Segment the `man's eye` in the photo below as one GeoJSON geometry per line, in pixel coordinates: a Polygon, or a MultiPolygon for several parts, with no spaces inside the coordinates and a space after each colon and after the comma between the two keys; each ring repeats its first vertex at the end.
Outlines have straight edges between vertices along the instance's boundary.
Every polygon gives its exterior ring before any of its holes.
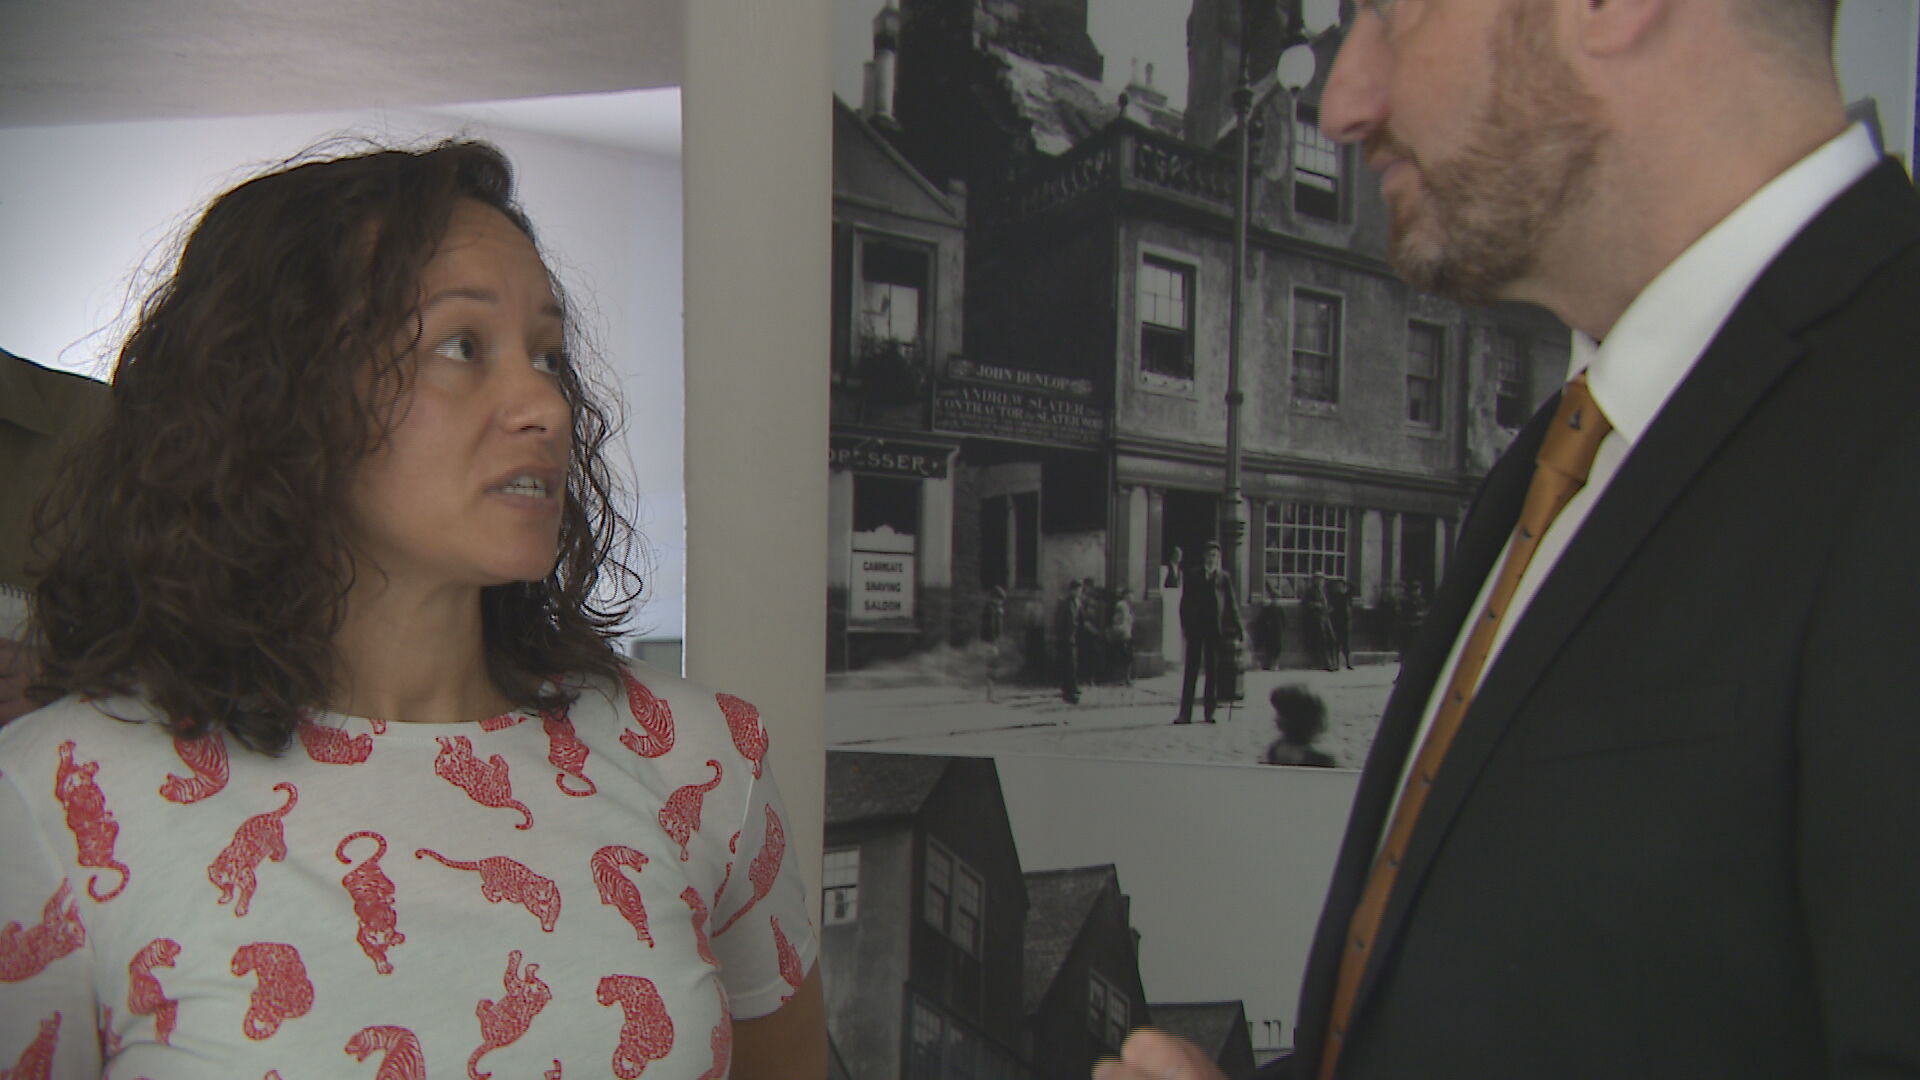
{"type": "Polygon", "coordinates": [[[435,354],[453,360],[464,362],[470,362],[478,359],[480,354],[480,344],[478,338],[470,332],[462,332],[450,336],[434,349],[435,354]]]}

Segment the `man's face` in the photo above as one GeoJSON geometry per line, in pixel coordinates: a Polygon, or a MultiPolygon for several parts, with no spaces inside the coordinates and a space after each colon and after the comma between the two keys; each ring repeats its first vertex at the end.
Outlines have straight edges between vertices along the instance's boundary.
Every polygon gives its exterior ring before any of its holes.
{"type": "Polygon", "coordinates": [[[1590,193],[1592,169],[1604,132],[1593,101],[1583,92],[1553,37],[1553,6],[1537,0],[1397,0],[1392,4],[1362,3],[1322,99],[1323,126],[1333,139],[1363,142],[1369,165],[1382,172],[1382,193],[1392,213],[1391,259],[1397,273],[1414,286],[1476,303],[1513,297],[1515,285],[1538,273],[1545,239],[1579,209],[1590,193]]]}
{"type": "Polygon", "coordinates": [[[1207,548],[1203,557],[1203,565],[1206,572],[1211,574],[1220,568],[1221,560],[1219,550],[1214,548],[1207,548]]]}

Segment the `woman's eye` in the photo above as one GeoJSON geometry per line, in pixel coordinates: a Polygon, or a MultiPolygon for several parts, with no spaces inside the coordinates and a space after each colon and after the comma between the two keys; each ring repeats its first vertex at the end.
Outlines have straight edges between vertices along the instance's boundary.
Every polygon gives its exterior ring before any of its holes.
{"type": "Polygon", "coordinates": [[[538,371],[548,374],[558,374],[566,367],[567,358],[564,349],[554,348],[541,351],[535,354],[532,361],[533,367],[538,371]]]}
{"type": "Polygon", "coordinates": [[[449,337],[434,349],[435,354],[453,360],[464,362],[470,362],[478,359],[480,354],[480,344],[477,337],[471,333],[463,332],[449,337]]]}

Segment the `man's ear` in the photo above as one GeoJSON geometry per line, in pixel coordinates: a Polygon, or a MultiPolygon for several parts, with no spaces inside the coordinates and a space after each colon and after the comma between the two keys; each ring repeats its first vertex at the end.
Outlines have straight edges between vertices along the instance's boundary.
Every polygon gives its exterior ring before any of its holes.
{"type": "Polygon", "coordinates": [[[1701,3],[1705,0],[1566,0],[1575,7],[1572,41],[1580,52],[1591,57],[1610,57],[1626,53],[1643,44],[1670,14],[1670,8],[1677,2],[1701,3]]]}

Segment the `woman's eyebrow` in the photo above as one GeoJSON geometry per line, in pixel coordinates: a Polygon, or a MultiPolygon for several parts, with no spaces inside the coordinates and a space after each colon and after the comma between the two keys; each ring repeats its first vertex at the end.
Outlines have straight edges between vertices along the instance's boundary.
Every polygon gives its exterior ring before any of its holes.
{"type": "MultiPolygon", "coordinates": [[[[446,300],[466,300],[496,305],[500,302],[498,296],[490,290],[474,287],[456,287],[439,292],[428,298],[421,306],[422,313],[446,300]]],[[[541,308],[540,314],[558,319],[564,319],[564,311],[557,302],[550,302],[541,308]]]]}

